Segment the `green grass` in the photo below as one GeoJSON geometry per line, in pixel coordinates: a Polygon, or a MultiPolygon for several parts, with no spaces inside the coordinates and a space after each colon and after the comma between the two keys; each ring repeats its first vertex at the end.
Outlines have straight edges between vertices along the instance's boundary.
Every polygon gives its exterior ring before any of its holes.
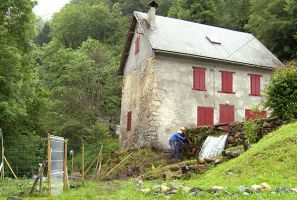
{"type": "Polygon", "coordinates": [[[263,182],[266,182],[273,187],[284,186],[292,187],[297,186],[297,123],[293,123],[282,127],[278,130],[269,134],[256,144],[255,144],[246,152],[239,157],[223,164],[209,171],[205,174],[198,176],[192,178],[188,183],[193,186],[196,185],[200,185],[207,188],[217,184],[231,189],[232,190],[237,189],[239,185],[243,185],[250,186],[254,184],[259,184],[263,182]],[[231,175],[227,175],[227,171],[234,173],[231,175]]]}
{"type": "MultiPolygon", "coordinates": [[[[283,127],[265,137],[259,142],[255,144],[246,152],[237,158],[220,165],[217,167],[206,172],[205,174],[193,176],[190,180],[179,180],[178,183],[191,187],[200,187],[206,190],[215,185],[223,186],[228,192],[237,193],[239,185],[249,186],[266,182],[273,187],[297,187],[297,122],[283,127]],[[231,171],[233,174],[229,175],[225,172],[231,171]]],[[[85,187],[75,190],[71,190],[55,197],[31,197],[25,199],[32,200],[49,200],[54,199],[77,200],[92,199],[90,200],[105,199],[127,200],[158,199],[167,199],[163,196],[159,197],[151,194],[145,194],[141,193],[132,179],[127,181],[97,182],[87,182],[85,187]]],[[[258,199],[262,200],[271,199],[281,199],[288,200],[297,198],[297,194],[291,193],[277,193],[275,194],[270,191],[257,194],[253,194],[249,196],[243,196],[243,195],[228,197],[222,194],[216,197],[206,193],[204,197],[192,197],[180,190],[176,195],[172,196],[171,199],[190,199],[245,199],[243,200],[258,199]]],[[[144,187],[149,188],[162,183],[162,181],[146,181],[144,187]]]]}

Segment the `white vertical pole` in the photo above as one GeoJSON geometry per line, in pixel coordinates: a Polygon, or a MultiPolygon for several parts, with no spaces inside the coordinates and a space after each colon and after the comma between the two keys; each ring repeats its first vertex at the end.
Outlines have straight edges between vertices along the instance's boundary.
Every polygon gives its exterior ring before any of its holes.
{"type": "Polygon", "coordinates": [[[2,181],[4,178],[4,142],[2,130],[0,127],[1,144],[1,152],[2,150],[1,160],[3,167],[2,165],[1,176],[2,181]]]}

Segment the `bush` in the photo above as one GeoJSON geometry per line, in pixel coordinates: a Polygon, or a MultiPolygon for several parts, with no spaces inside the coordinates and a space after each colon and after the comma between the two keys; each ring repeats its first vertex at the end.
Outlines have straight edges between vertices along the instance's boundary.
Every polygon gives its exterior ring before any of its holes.
{"type": "Polygon", "coordinates": [[[274,73],[265,90],[265,95],[266,99],[265,106],[272,110],[272,115],[277,116],[282,119],[297,119],[297,64],[289,63],[284,67],[276,70],[274,73]]]}
{"type": "Polygon", "coordinates": [[[245,134],[246,140],[247,138],[250,143],[255,143],[257,141],[259,132],[260,132],[261,128],[260,124],[255,121],[251,120],[250,120],[248,121],[244,124],[243,129],[245,134]]]}

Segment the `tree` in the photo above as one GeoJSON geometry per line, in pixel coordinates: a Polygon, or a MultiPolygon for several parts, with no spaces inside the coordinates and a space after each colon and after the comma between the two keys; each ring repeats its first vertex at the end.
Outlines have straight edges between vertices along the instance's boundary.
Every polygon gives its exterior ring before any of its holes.
{"type": "Polygon", "coordinates": [[[50,35],[51,30],[49,22],[46,22],[43,26],[37,37],[35,39],[35,43],[36,43],[41,46],[45,44],[48,44],[52,39],[52,37],[50,35]]]}
{"type": "MultiPolygon", "coordinates": [[[[134,11],[136,11],[147,12],[147,8],[148,4],[152,1],[144,0],[107,0],[109,4],[111,7],[115,4],[119,4],[120,8],[121,6],[122,15],[127,16],[132,16],[134,11]]],[[[172,5],[174,1],[170,0],[161,0],[157,1],[159,5],[157,12],[159,15],[163,16],[167,16],[168,14],[169,9],[172,5]]]]}
{"type": "Polygon", "coordinates": [[[120,16],[120,13],[113,13],[107,5],[101,1],[81,0],[81,1],[68,4],[59,12],[54,15],[51,23],[52,35],[54,40],[56,40],[62,44],[67,48],[78,48],[83,41],[84,41],[89,37],[114,45],[118,43],[120,39],[121,43],[123,38],[118,36],[117,32],[121,32],[126,24],[125,19],[120,16]]]}
{"type": "Polygon", "coordinates": [[[251,0],[251,12],[248,23],[245,28],[253,33],[257,37],[282,60],[290,60],[296,58],[297,46],[297,40],[296,36],[297,30],[297,11],[296,0],[251,0]]]}
{"type": "MultiPolygon", "coordinates": [[[[31,155],[31,159],[41,156],[40,146],[42,142],[41,137],[45,135],[43,116],[46,112],[42,91],[38,87],[39,81],[36,72],[36,65],[35,60],[38,50],[32,42],[35,35],[35,17],[31,10],[36,2],[29,0],[21,0],[17,1],[9,0],[0,1],[0,94],[0,126],[3,131],[5,141],[6,155],[10,160],[11,164],[15,167],[22,167],[22,170],[27,170],[32,166],[25,166],[24,163],[28,161],[28,155],[31,155]],[[34,145],[27,144],[34,141],[34,145]]],[[[32,164],[37,164],[32,161],[32,164]]]]}
{"type": "Polygon", "coordinates": [[[191,21],[206,24],[215,25],[219,24],[219,19],[217,15],[217,10],[218,8],[216,4],[215,0],[206,0],[202,1],[198,0],[176,0],[176,3],[170,8],[169,12],[169,16],[191,21]]]}
{"type": "Polygon", "coordinates": [[[45,89],[51,92],[50,98],[52,103],[50,110],[51,111],[49,125],[54,132],[61,133],[69,139],[90,139],[94,140],[95,135],[92,135],[92,131],[90,127],[92,127],[99,123],[106,123],[111,119],[116,122],[119,114],[120,100],[120,87],[121,89],[120,79],[117,75],[117,58],[109,48],[93,39],[88,39],[77,49],[66,48],[58,46],[54,41],[43,47],[44,53],[41,59],[43,62],[39,72],[45,89]]]}
{"type": "Polygon", "coordinates": [[[265,90],[265,94],[266,100],[265,105],[272,110],[272,114],[277,116],[283,119],[296,119],[297,117],[297,65],[293,63],[288,63],[285,67],[277,69],[274,73],[265,90]]]}
{"type": "Polygon", "coordinates": [[[220,27],[229,28],[229,29],[243,31],[245,26],[248,23],[250,4],[250,0],[221,0],[217,1],[218,8],[218,12],[216,15],[217,15],[219,19],[219,24],[218,24],[220,27]]]}

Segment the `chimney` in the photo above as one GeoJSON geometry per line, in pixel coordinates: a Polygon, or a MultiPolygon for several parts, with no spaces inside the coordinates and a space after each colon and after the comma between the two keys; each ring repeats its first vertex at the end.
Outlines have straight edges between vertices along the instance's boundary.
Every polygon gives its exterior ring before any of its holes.
{"type": "Polygon", "coordinates": [[[150,28],[151,29],[155,29],[156,27],[156,9],[158,8],[158,4],[154,1],[153,1],[148,5],[148,9],[147,20],[149,24],[150,28]]]}

